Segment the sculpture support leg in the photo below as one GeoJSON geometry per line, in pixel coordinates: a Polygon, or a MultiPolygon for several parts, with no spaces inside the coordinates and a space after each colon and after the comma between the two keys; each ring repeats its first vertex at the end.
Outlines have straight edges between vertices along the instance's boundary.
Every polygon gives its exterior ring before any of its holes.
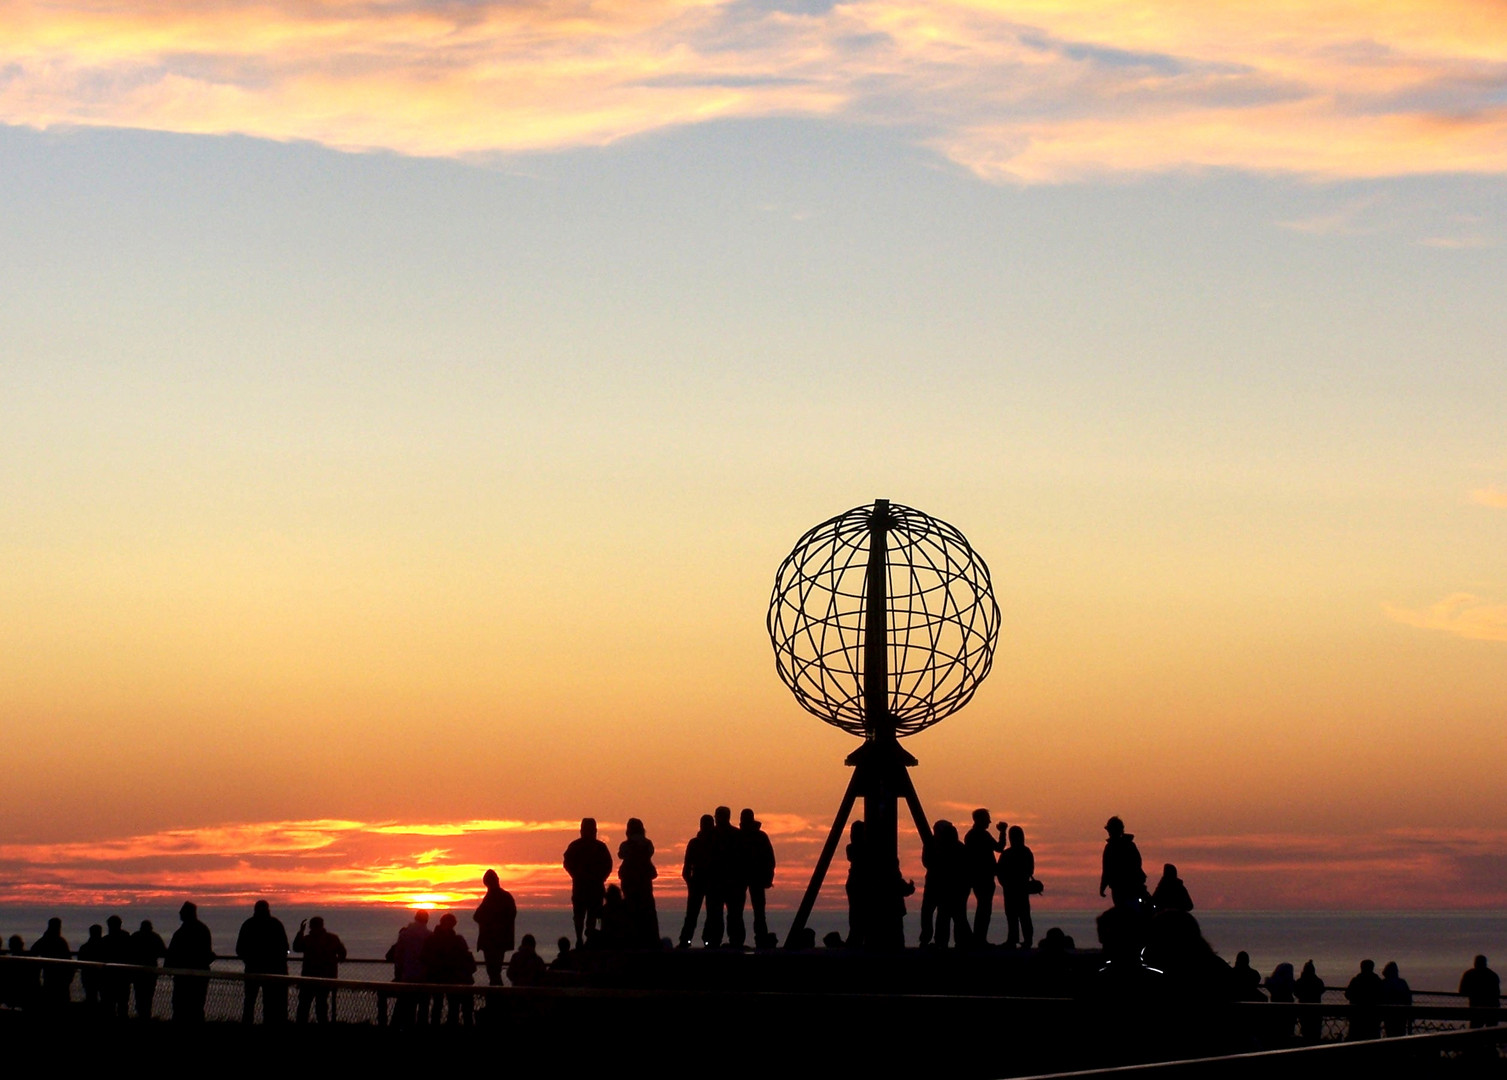
{"type": "Polygon", "coordinates": [[[828,837],[813,871],[812,877],[787,936],[786,948],[793,947],[799,933],[804,929],[818,896],[837,846],[840,841],[859,791],[860,769],[855,768],[828,837]]]}

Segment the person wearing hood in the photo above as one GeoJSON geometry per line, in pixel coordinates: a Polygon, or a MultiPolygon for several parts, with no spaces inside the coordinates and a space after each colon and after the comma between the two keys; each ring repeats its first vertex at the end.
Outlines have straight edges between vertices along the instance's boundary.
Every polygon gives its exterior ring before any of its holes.
{"type": "MultiPolygon", "coordinates": [[[[196,905],[186,901],[180,908],[180,924],[168,944],[165,963],[169,969],[207,972],[215,958],[210,931],[206,925],[198,919],[196,905]]],[[[172,1016],[174,1021],[197,1023],[205,1021],[204,1010],[208,989],[208,978],[174,975],[172,991],[172,1016]]]]}
{"type": "MultiPolygon", "coordinates": [[[[64,965],[45,965],[41,979],[42,988],[39,1003],[44,1009],[61,1010],[67,1006],[74,973],[71,967],[64,965]]],[[[72,950],[62,934],[62,919],[54,917],[49,919],[45,931],[30,947],[29,955],[44,958],[62,960],[72,959],[72,950]]]]}
{"type": "MultiPolygon", "coordinates": [[[[1406,1008],[1412,1006],[1412,993],[1407,981],[1401,978],[1398,964],[1394,961],[1389,961],[1383,968],[1379,1002],[1384,1006],[1401,1007],[1406,1008]]],[[[1409,1015],[1388,1009],[1384,1018],[1385,1034],[1389,1037],[1396,1037],[1408,1034],[1410,1023],[1409,1015]]]]}
{"type": "Polygon", "coordinates": [[[483,876],[486,893],[472,917],[478,926],[477,948],[482,954],[489,985],[502,985],[502,972],[507,953],[513,949],[517,914],[517,906],[513,895],[502,887],[497,872],[490,868],[483,876]]]}
{"type": "Polygon", "coordinates": [[[617,852],[619,881],[629,924],[627,944],[633,947],[658,948],[660,937],[653,887],[658,872],[653,862],[655,848],[653,842],[647,837],[644,823],[635,816],[626,822],[626,837],[620,844],[617,852]]]}
{"type": "Polygon", "coordinates": [[[1133,834],[1126,833],[1123,821],[1117,816],[1113,816],[1106,821],[1105,829],[1108,834],[1103,852],[1100,888],[1100,896],[1110,893],[1114,906],[1124,908],[1138,908],[1146,897],[1146,879],[1139,850],[1135,844],[1133,834]]]}
{"type": "Polygon", "coordinates": [[[1173,863],[1164,864],[1163,874],[1152,896],[1152,905],[1155,912],[1170,911],[1191,912],[1194,908],[1193,902],[1173,863]]]}
{"type": "Polygon", "coordinates": [[[755,948],[773,948],[774,941],[768,927],[766,912],[766,894],[773,884],[776,862],[770,838],[762,829],[751,808],[743,808],[740,813],[739,829],[742,839],[741,853],[745,863],[744,872],[752,914],[755,948]]]}

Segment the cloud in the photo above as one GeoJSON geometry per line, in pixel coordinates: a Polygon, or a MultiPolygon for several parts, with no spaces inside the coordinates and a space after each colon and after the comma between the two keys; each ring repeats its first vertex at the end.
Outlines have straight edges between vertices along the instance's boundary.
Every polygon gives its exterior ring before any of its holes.
{"type": "Polygon", "coordinates": [[[1507,509],[1507,491],[1493,486],[1476,490],[1471,493],[1471,498],[1473,502],[1484,506],[1507,509]]]}
{"type": "Polygon", "coordinates": [[[1397,622],[1424,629],[1445,631],[1471,640],[1507,641],[1507,604],[1487,601],[1472,594],[1462,592],[1448,596],[1422,611],[1400,608],[1388,605],[1384,609],[1387,615],[1397,622]]]}
{"type": "Polygon", "coordinates": [[[1465,0],[1360,5],[1348,0],[1287,3],[1096,0],[857,0],[798,12],[746,0],[475,0],[471,3],[267,0],[169,0],[149,5],[63,0],[0,5],[7,63],[0,71],[0,121],[35,126],[96,125],[307,140],[342,149],[459,157],[601,144],[635,134],[729,117],[800,115],[897,126],[985,178],[1030,183],[1182,169],[1227,168],[1328,178],[1507,172],[1507,8],[1465,0]]]}

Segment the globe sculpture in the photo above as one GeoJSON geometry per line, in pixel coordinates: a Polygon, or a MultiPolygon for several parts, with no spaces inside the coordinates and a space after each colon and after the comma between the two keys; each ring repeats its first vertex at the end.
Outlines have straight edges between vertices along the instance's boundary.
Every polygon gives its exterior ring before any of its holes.
{"type": "Polygon", "coordinates": [[[866,945],[881,947],[903,945],[903,905],[899,899],[898,803],[905,800],[924,844],[930,839],[930,828],[908,771],[917,762],[897,741],[938,723],[967,704],[991,669],[1000,621],[987,567],[957,528],[916,510],[880,499],[825,521],[804,534],[777,571],[767,622],[779,676],[805,710],[865,742],[846,759],[854,772],[786,942],[793,945],[800,938],[857,798],[864,798],[863,849],[854,853],[854,911],[867,913],[854,930],[866,945]]]}

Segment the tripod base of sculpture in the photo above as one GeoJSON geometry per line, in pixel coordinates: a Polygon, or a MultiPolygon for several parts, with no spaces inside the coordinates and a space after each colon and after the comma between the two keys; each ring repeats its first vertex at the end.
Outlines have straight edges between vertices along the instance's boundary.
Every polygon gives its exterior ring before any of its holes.
{"type": "Polygon", "coordinates": [[[908,770],[918,762],[893,737],[869,739],[845,760],[854,771],[786,940],[787,947],[797,948],[857,799],[864,798],[864,840],[849,889],[850,910],[855,914],[848,943],[879,947],[903,948],[903,898],[898,856],[898,806],[902,798],[907,805],[923,845],[930,841],[931,831],[908,770]]]}

